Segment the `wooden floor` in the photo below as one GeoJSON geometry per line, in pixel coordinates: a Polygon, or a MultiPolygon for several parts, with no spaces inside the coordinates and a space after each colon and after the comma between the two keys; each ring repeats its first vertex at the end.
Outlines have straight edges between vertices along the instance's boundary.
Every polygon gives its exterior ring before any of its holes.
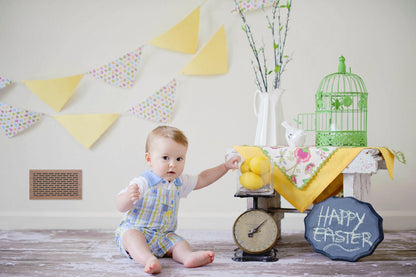
{"type": "MultiPolygon", "coordinates": [[[[220,231],[177,231],[190,242],[195,250],[213,250],[216,254],[214,263],[204,267],[188,269],[168,258],[161,259],[163,270],[158,276],[265,276],[366,276],[416,276],[416,231],[396,232],[385,233],[385,239],[379,245],[372,255],[363,258],[356,262],[333,261],[325,256],[314,252],[312,248],[304,238],[302,233],[290,234],[284,234],[278,244],[278,254],[279,260],[275,262],[235,262],[231,259],[235,246],[230,232],[220,231]]],[[[60,230],[43,230],[39,231],[0,231],[0,276],[149,276],[143,272],[143,267],[121,256],[114,243],[113,236],[113,231],[104,231],[88,230],[82,231],[60,230]]]]}

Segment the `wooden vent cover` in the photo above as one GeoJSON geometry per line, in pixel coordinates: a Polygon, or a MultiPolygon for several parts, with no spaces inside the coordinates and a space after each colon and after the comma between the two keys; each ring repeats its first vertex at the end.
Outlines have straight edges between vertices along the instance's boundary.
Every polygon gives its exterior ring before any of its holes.
{"type": "Polygon", "coordinates": [[[30,170],[30,200],[41,199],[82,199],[82,170],[30,170]]]}

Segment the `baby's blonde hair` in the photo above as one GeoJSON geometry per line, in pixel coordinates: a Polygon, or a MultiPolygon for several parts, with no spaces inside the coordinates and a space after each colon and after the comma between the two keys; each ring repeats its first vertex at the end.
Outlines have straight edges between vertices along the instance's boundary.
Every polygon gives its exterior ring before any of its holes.
{"type": "Polygon", "coordinates": [[[146,141],[145,152],[149,152],[150,146],[151,143],[154,138],[158,137],[162,137],[169,138],[173,140],[177,143],[182,145],[188,147],[188,142],[187,138],[182,131],[177,128],[169,126],[159,126],[151,131],[148,136],[146,141]]]}

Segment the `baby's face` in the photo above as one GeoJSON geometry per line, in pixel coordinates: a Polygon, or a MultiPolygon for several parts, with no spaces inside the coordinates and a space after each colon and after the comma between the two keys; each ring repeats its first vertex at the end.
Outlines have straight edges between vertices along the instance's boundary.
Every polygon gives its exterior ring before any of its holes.
{"type": "Polygon", "coordinates": [[[187,150],[187,147],[181,144],[180,144],[169,138],[157,137],[151,142],[149,152],[146,153],[145,158],[149,165],[152,169],[154,173],[166,180],[170,182],[181,175],[184,169],[185,163],[185,158],[187,150]]]}

